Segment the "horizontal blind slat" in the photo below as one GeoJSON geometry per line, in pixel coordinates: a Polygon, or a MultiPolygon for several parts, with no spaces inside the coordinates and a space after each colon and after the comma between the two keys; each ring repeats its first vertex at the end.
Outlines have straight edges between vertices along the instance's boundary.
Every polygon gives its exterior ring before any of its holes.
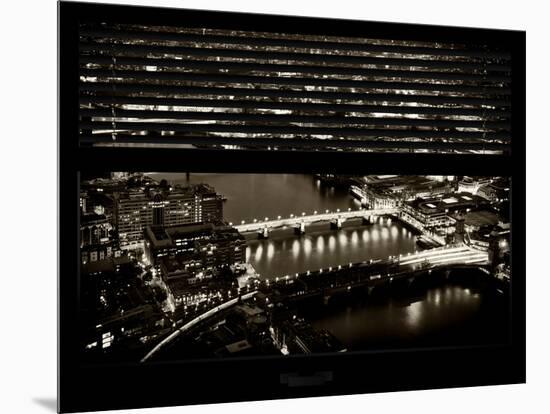
{"type": "Polygon", "coordinates": [[[486,70],[481,73],[472,73],[460,71],[449,72],[416,70],[383,69],[375,67],[366,68],[362,67],[349,67],[321,65],[296,65],[284,63],[275,64],[263,63],[247,63],[228,61],[218,61],[179,59],[169,59],[153,57],[126,57],[115,53],[109,56],[97,55],[82,55],[79,59],[80,64],[85,66],[91,64],[113,66],[113,61],[118,66],[128,65],[135,66],[149,66],[174,68],[184,70],[197,69],[202,71],[217,72],[223,71],[248,72],[282,72],[308,74],[313,76],[328,75],[340,75],[374,77],[389,77],[419,79],[442,80],[474,81],[490,83],[505,83],[510,81],[510,76],[505,72],[493,72],[486,70]]]}
{"type": "Polygon", "coordinates": [[[375,129],[343,127],[339,128],[317,127],[278,126],[268,125],[235,125],[213,124],[181,124],[161,122],[149,122],[117,121],[113,129],[113,122],[95,121],[81,121],[81,129],[94,128],[109,130],[159,131],[190,131],[252,133],[307,134],[342,136],[398,137],[422,137],[427,138],[434,137],[498,139],[509,139],[509,132],[488,132],[441,131],[382,129],[375,129]]]}
{"type": "Polygon", "coordinates": [[[81,76],[118,78],[127,79],[161,80],[178,81],[205,82],[265,84],[334,87],[388,89],[430,91],[444,91],[481,93],[495,95],[509,95],[511,90],[507,87],[481,86],[418,83],[410,83],[390,81],[372,81],[323,79],[275,77],[246,76],[242,75],[210,75],[181,72],[157,72],[129,70],[80,69],[81,76]]]}
{"type": "Polygon", "coordinates": [[[103,30],[84,28],[80,31],[82,36],[93,38],[105,38],[160,41],[205,42],[252,46],[272,46],[319,49],[355,51],[364,52],[382,52],[435,55],[442,56],[464,56],[490,58],[502,58],[509,59],[511,54],[507,51],[495,50],[491,51],[476,49],[465,49],[434,47],[402,46],[393,44],[389,45],[381,45],[365,43],[345,43],[329,41],[319,41],[292,39],[280,39],[257,37],[244,37],[203,34],[178,33],[122,30],[103,30]]]}
{"type": "Polygon", "coordinates": [[[100,105],[119,106],[124,105],[197,107],[206,109],[215,108],[224,108],[232,110],[263,109],[270,109],[294,111],[313,111],[322,113],[329,117],[332,112],[344,113],[348,112],[361,113],[421,114],[428,115],[455,116],[470,116],[483,117],[487,119],[498,118],[509,118],[511,111],[505,108],[473,108],[404,106],[380,105],[352,104],[337,103],[333,104],[321,103],[281,102],[254,101],[242,100],[174,98],[163,97],[121,96],[110,94],[108,95],[80,95],[79,102],[83,105],[100,105]]]}
{"type": "MultiPolygon", "coordinates": [[[[324,146],[339,148],[345,148],[350,147],[364,149],[366,144],[363,140],[350,140],[346,141],[336,140],[294,138],[290,139],[270,138],[265,139],[257,138],[253,140],[235,137],[227,138],[211,136],[205,137],[177,136],[163,136],[155,137],[157,143],[167,145],[196,145],[200,146],[217,145],[236,145],[254,147],[265,147],[274,146],[307,148],[312,149],[324,146]]],[[[407,142],[399,141],[369,141],[367,146],[371,149],[388,149],[392,150],[403,149],[427,149],[445,151],[468,150],[475,150],[480,151],[485,150],[496,151],[505,149],[508,145],[495,143],[452,143],[428,141],[411,141],[407,142]]],[[[89,143],[102,143],[106,145],[111,145],[131,143],[147,143],[147,137],[119,134],[116,141],[106,140],[104,136],[92,135],[82,135],[83,141],[89,143]]]]}
{"type": "Polygon", "coordinates": [[[149,111],[144,110],[102,109],[80,109],[81,116],[98,117],[137,118],[147,119],[151,118],[181,120],[204,120],[269,122],[300,123],[319,123],[377,125],[428,126],[452,128],[457,127],[482,128],[496,128],[501,129],[509,127],[509,123],[505,121],[492,121],[424,119],[394,118],[361,116],[363,117],[351,116],[346,117],[336,116],[290,115],[255,114],[208,112],[176,111],[153,110],[149,111]]]}
{"type": "Polygon", "coordinates": [[[323,99],[343,99],[352,100],[361,99],[367,101],[417,102],[438,104],[445,103],[480,105],[509,105],[509,100],[505,98],[467,97],[445,96],[435,96],[416,94],[415,95],[349,92],[307,91],[300,90],[270,89],[238,88],[234,87],[186,86],[163,85],[110,82],[99,82],[95,83],[83,83],[79,86],[81,91],[105,91],[110,92],[114,90],[134,93],[147,92],[177,94],[183,95],[192,94],[223,96],[254,96],[278,98],[300,98],[323,99]]]}
{"type": "Polygon", "coordinates": [[[411,58],[371,57],[302,53],[272,52],[268,57],[264,51],[235,50],[208,48],[196,48],[176,46],[143,45],[129,44],[122,45],[118,44],[106,44],[80,43],[80,50],[86,52],[97,52],[105,54],[115,53],[136,53],[177,55],[188,56],[224,57],[241,59],[276,60],[291,60],[309,62],[326,62],[348,64],[406,66],[446,69],[469,69],[503,71],[510,71],[510,65],[505,63],[469,62],[434,60],[411,58]]]}

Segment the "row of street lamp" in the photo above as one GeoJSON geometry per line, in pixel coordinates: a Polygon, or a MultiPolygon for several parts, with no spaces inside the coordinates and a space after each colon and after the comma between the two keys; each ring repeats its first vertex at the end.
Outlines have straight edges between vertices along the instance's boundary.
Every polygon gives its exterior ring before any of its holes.
{"type": "MultiPolygon", "coordinates": [[[[301,217],[298,215],[291,214],[290,213],[289,218],[301,217]]],[[[324,214],[328,214],[332,212],[328,209],[326,209],[324,214]]],[[[277,215],[277,220],[281,220],[283,218],[281,215],[277,215]]],[[[262,220],[258,220],[257,218],[253,219],[253,223],[256,223],[262,220]]],[[[241,225],[242,225],[246,224],[246,220],[241,220],[241,225]]],[[[313,213],[313,215],[317,215],[319,213],[316,209],[313,213]]],[[[306,212],[302,212],[300,216],[306,216],[306,212]]],[[[269,221],[269,217],[265,217],[263,221],[269,221]]],[[[338,209],[334,212],[339,213],[342,211],[338,208],[338,209]]],[[[351,207],[347,209],[348,213],[352,211],[351,207]]],[[[366,210],[367,209],[362,209],[360,208],[356,211],[362,210],[366,210]]],[[[233,224],[231,221],[229,224],[231,227],[233,224]]]]}

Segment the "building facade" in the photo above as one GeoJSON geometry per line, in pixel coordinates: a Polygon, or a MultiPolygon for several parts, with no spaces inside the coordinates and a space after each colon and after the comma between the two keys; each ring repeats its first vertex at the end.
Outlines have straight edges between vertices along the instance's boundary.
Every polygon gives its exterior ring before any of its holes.
{"type": "Polygon", "coordinates": [[[223,218],[223,198],[217,194],[213,188],[204,184],[184,188],[176,187],[138,189],[115,194],[115,222],[122,247],[140,244],[143,240],[144,230],[147,226],[175,226],[187,224],[206,222],[221,222],[223,218]]]}
{"type": "Polygon", "coordinates": [[[160,275],[172,292],[177,305],[190,286],[196,285],[215,276],[223,269],[227,269],[231,266],[244,263],[246,259],[246,242],[243,236],[233,227],[208,223],[165,226],[148,226],[144,232],[144,256],[149,264],[153,266],[155,272],[160,275]]]}
{"type": "Polygon", "coordinates": [[[508,201],[509,197],[510,184],[508,179],[500,179],[488,184],[483,185],[479,189],[478,195],[492,202],[503,202],[508,201]]]}
{"type": "Polygon", "coordinates": [[[399,207],[407,200],[422,197],[433,197],[447,193],[451,190],[451,185],[447,178],[442,176],[434,179],[435,176],[391,176],[366,176],[361,194],[364,195],[364,199],[367,206],[374,209],[385,208],[395,208],[399,207]]]}
{"type": "Polygon", "coordinates": [[[80,251],[82,264],[104,260],[113,257],[117,257],[121,254],[118,245],[118,240],[114,236],[113,227],[105,215],[93,213],[81,214],[80,223],[80,251]]]}
{"type": "Polygon", "coordinates": [[[408,219],[419,223],[419,227],[428,228],[447,227],[456,223],[456,219],[451,216],[466,213],[485,205],[487,201],[480,197],[469,193],[452,193],[440,197],[424,198],[418,198],[414,200],[405,202],[402,209],[402,214],[408,219]]]}

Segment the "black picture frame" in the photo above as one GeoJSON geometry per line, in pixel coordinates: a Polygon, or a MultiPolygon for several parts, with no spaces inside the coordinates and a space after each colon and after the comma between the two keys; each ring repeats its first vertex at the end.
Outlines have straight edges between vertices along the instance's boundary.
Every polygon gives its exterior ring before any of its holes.
{"type": "Polygon", "coordinates": [[[59,270],[58,283],[59,305],[58,406],[60,412],[69,412],[304,397],[516,383],[525,383],[525,158],[525,32],[297,17],[67,2],[60,2],[58,6],[59,158],[59,270]],[[168,363],[85,365],[79,361],[77,337],[79,298],[79,175],[81,171],[119,171],[123,170],[178,171],[183,162],[187,170],[205,172],[245,172],[288,173],[317,172],[347,174],[363,173],[503,175],[512,177],[512,270],[510,342],[506,345],[369,352],[201,361],[176,361],[168,363]],[[443,40],[483,38],[487,41],[506,44],[512,52],[512,148],[510,153],[485,158],[471,155],[398,154],[339,152],[322,152],[307,154],[299,152],[225,151],[198,149],[189,150],[81,147],[78,140],[78,23],[83,18],[117,22],[180,23],[188,19],[230,28],[272,30],[282,25],[300,33],[313,33],[321,24],[325,34],[384,36],[398,31],[402,39],[438,39],[443,40]],[[364,367],[365,375],[357,375],[358,367],[364,367]]]}

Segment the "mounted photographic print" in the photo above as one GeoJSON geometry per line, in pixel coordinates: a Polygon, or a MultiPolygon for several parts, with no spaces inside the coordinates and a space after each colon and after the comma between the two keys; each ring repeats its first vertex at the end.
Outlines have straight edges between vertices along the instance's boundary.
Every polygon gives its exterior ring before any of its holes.
{"type": "Polygon", "coordinates": [[[525,382],[525,32],[495,30],[60,2],[59,261],[59,410],[68,412],[525,382]]]}

